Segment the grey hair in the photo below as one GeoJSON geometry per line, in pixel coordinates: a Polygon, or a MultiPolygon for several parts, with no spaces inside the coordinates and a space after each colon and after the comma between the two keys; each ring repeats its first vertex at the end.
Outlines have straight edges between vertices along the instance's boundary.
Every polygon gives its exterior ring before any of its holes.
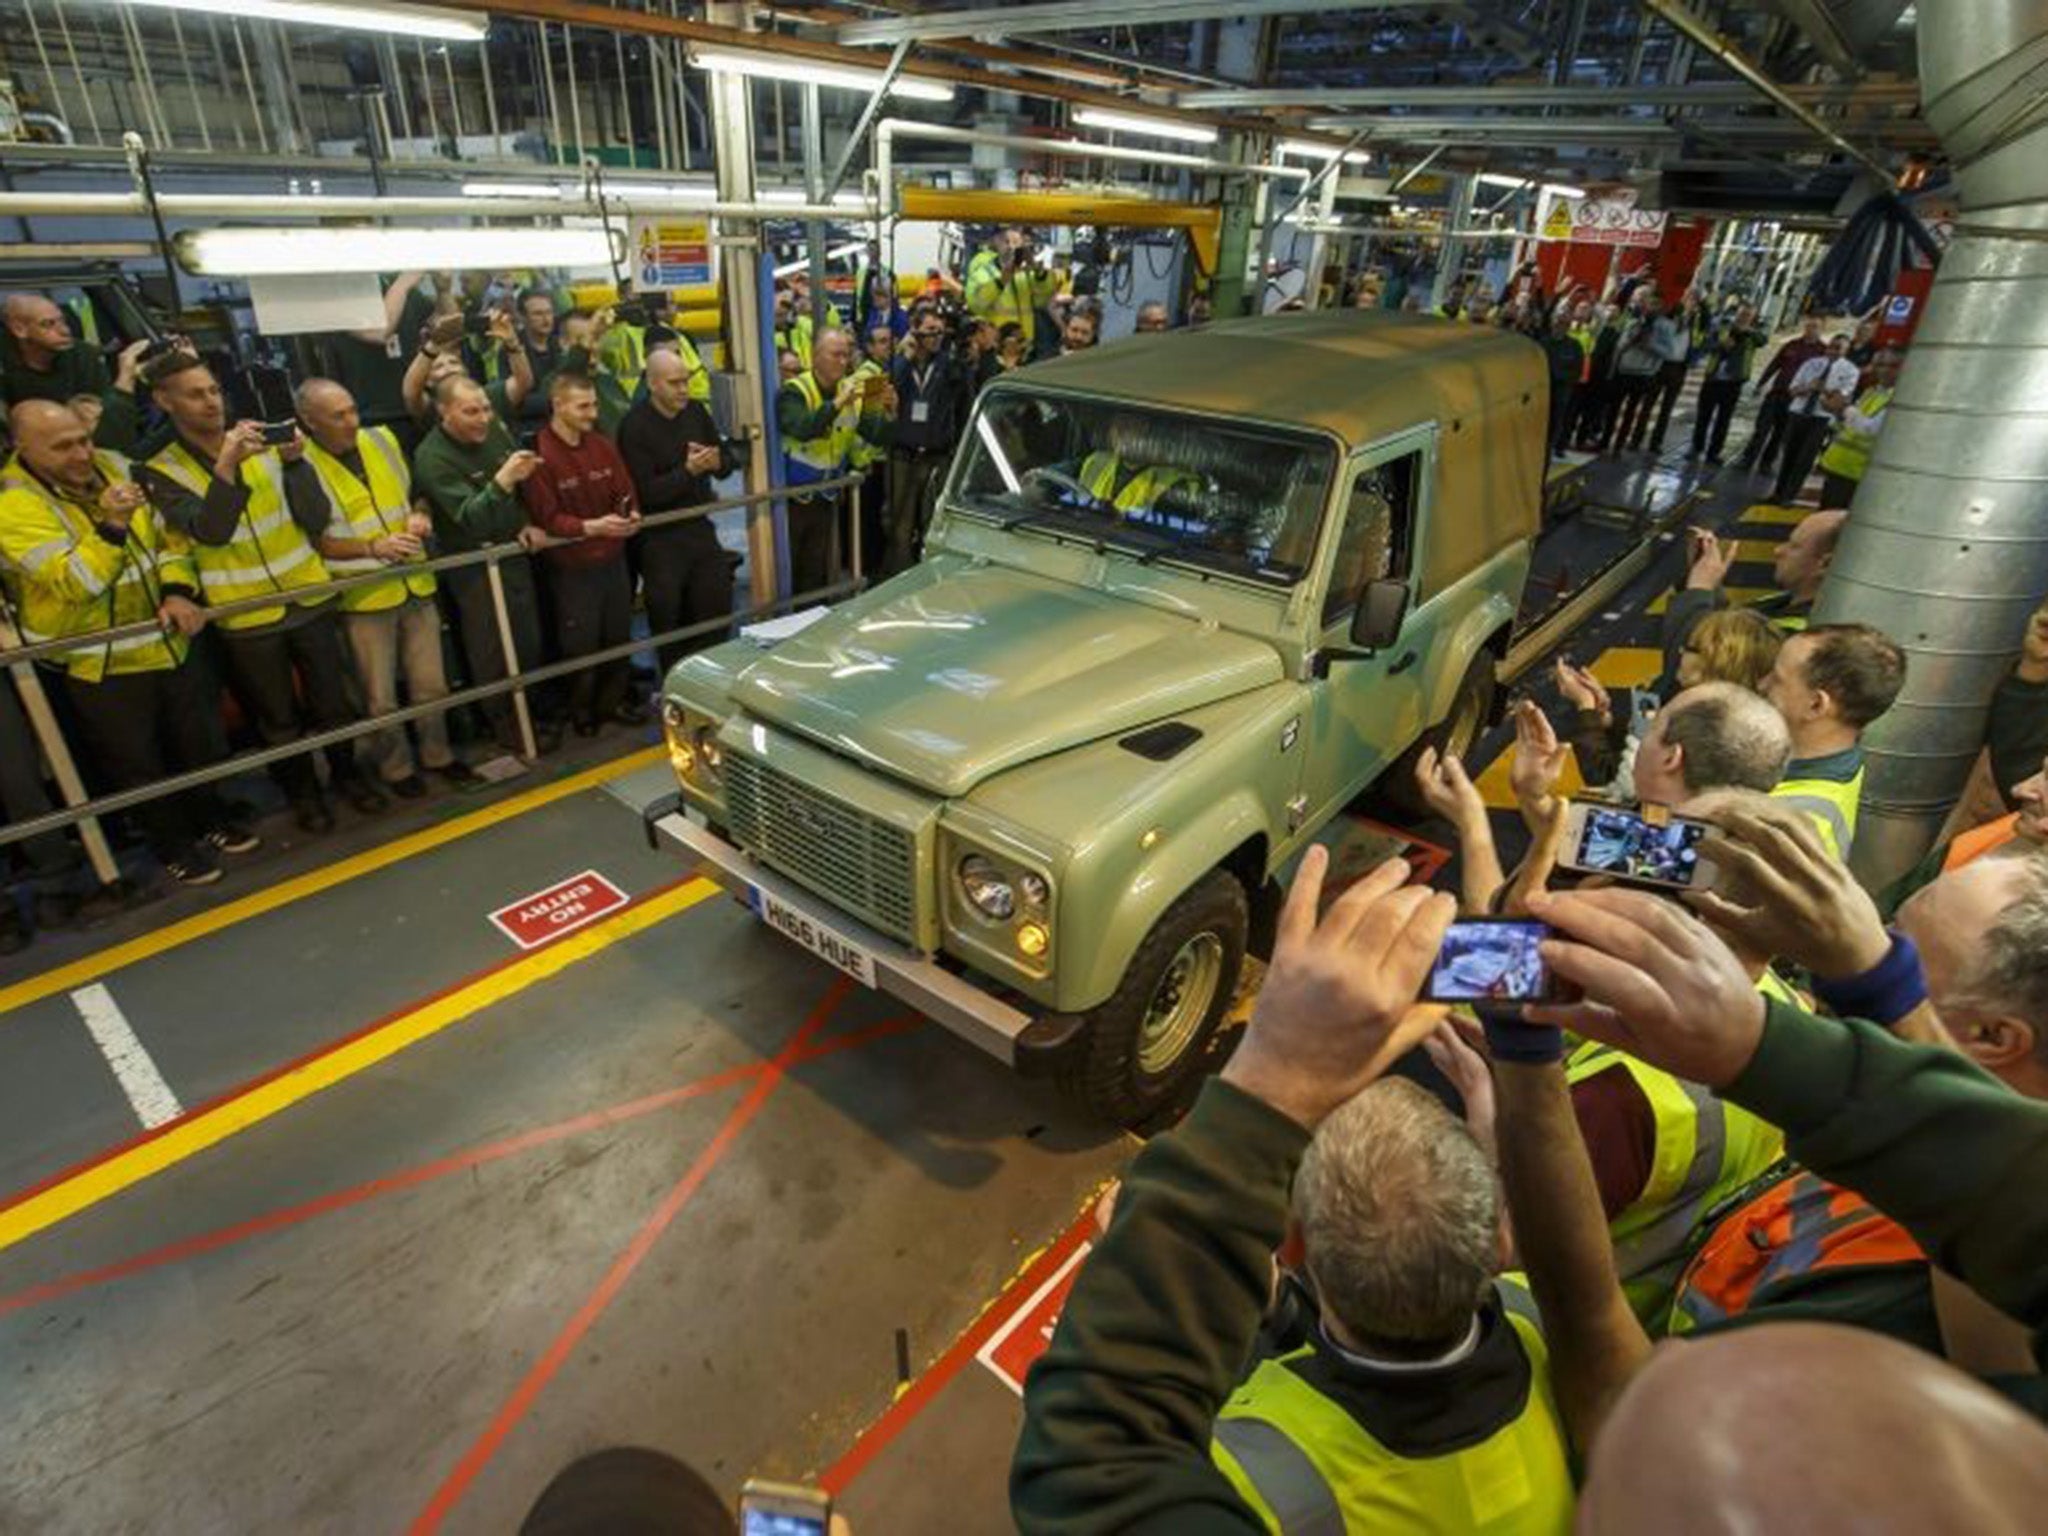
{"type": "Polygon", "coordinates": [[[1367,1339],[1422,1343],[1454,1340],[1466,1329],[1499,1269],[1499,1194],[1494,1172],[1469,1129],[1428,1092],[1406,1079],[1388,1078],[1369,1087],[1323,1122],[1304,1157],[1294,1185],[1293,1210],[1302,1230],[1309,1272],[1325,1310],[1349,1332],[1367,1339]]]}
{"type": "Polygon", "coordinates": [[[1781,780],[1794,751],[1789,729],[1779,711],[1759,694],[1729,682],[1706,682],[1685,690],[1664,707],[1661,723],[1664,742],[1684,749],[1682,777],[1689,793],[1736,788],[1768,792],[1781,780]]]}
{"type": "Polygon", "coordinates": [[[2035,1033],[2036,1055],[2048,1061],[2048,851],[2020,843],[2001,849],[1994,857],[2016,864],[2022,888],[2019,896],[1999,913],[1977,947],[1975,962],[1955,989],[1960,997],[1980,1009],[1996,1010],[2030,1025],[2035,1033]]]}

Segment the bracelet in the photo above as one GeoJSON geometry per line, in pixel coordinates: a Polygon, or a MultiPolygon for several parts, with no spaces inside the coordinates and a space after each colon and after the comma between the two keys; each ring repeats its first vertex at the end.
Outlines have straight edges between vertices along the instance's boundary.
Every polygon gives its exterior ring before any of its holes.
{"type": "Polygon", "coordinates": [[[1908,936],[1891,929],[1892,943],[1884,958],[1875,966],[1859,975],[1834,979],[1814,978],[1814,994],[1839,1016],[1865,1018],[1888,1028],[1927,1001],[1928,990],[1919,952],[1908,936]]]}
{"type": "Polygon", "coordinates": [[[1561,1061],[1565,1054],[1563,1031],[1558,1026],[1528,1022],[1522,1017],[1519,1009],[1479,1005],[1475,1010],[1482,1023],[1490,1053],[1494,1060],[1525,1065],[1546,1065],[1561,1061]]]}

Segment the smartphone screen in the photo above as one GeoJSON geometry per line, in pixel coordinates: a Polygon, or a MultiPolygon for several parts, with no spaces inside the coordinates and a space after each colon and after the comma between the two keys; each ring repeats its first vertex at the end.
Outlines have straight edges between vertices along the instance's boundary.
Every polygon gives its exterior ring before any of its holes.
{"type": "Polygon", "coordinates": [[[1461,920],[1450,926],[1423,994],[1425,1002],[1504,1002],[1548,1000],[1552,993],[1550,977],[1540,953],[1540,945],[1551,933],[1541,922],[1518,920],[1461,920]]]}
{"type": "Polygon", "coordinates": [[[830,1500],[821,1490],[803,1486],[750,1479],[743,1489],[740,1501],[741,1536],[829,1536],[830,1500]]]}
{"type": "Polygon", "coordinates": [[[827,1536],[827,1519],[821,1514],[790,1511],[776,1511],[745,1503],[742,1509],[742,1536],[827,1536]]]}
{"type": "Polygon", "coordinates": [[[1659,826],[1628,810],[1587,806],[1581,839],[1567,862],[1583,872],[1613,875],[1619,879],[1679,888],[1691,887],[1698,873],[1700,844],[1709,829],[1705,824],[1676,817],[1659,826]]]}

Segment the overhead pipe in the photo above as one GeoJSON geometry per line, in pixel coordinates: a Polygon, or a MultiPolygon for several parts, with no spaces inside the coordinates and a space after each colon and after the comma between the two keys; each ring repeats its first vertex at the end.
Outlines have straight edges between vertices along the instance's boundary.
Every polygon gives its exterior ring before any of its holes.
{"type": "MultiPolygon", "coordinates": [[[[155,202],[165,218],[228,218],[254,216],[303,219],[444,216],[602,216],[595,196],[566,196],[560,199],[423,196],[298,196],[287,194],[249,195],[200,193],[160,195],[155,202]]],[[[804,220],[813,218],[871,223],[876,215],[870,203],[858,208],[808,202],[711,202],[642,191],[607,182],[604,206],[615,215],[691,212],[728,220],[804,220]]],[[[141,193],[29,192],[0,192],[0,216],[148,216],[149,203],[141,193]]]]}
{"type": "Polygon", "coordinates": [[[2048,589],[2048,117],[2040,113],[2039,79],[2048,62],[2048,0],[1922,0],[1917,23],[1923,112],[1950,157],[1961,214],[1942,262],[1814,617],[1821,622],[1864,620],[1894,636],[1910,658],[1906,691],[1869,735],[1869,766],[1853,863],[1867,883],[1883,883],[1918,860],[1960,792],[1982,744],[1989,701],[2019,648],[2029,613],[2048,589]]]}
{"type": "Polygon", "coordinates": [[[894,118],[884,120],[875,127],[877,203],[881,219],[897,217],[893,146],[897,138],[1008,148],[1061,159],[1123,161],[1196,170],[1209,174],[1295,181],[1306,187],[1315,173],[1303,167],[1250,165],[1176,153],[1094,143],[1077,139],[1048,139],[952,127],[894,118]]]}

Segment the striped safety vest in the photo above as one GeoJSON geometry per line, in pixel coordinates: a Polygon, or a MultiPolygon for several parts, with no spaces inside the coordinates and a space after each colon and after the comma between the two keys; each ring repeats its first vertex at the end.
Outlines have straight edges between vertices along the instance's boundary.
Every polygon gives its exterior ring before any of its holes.
{"type": "MultiPolygon", "coordinates": [[[[117,545],[100,536],[93,508],[56,492],[33,475],[17,455],[0,468],[0,571],[18,615],[23,641],[30,644],[157,619],[167,585],[199,590],[187,542],[166,528],[154,507],[145,504],[130,517],[127,539],[117,545]]],[[[107,676],[173,669],[185,661],[190,643],[177,633],[155,629],[145,634],[86,643],[55,658],[71,676],[93,683],[107,676]]],[[[129,479],[126,460],[103,449],[93,453],[103,481],[113,483],[129,479]]]]}
{"type": "MultiPolygon", "coordinates": [[[[1680,1079],[1612,1047],[1592,1041],[1580,1041],[1566,1058],[1567,1081],[1574,1085],[1608,1070],[1626,1071],[1651,1108],[1655,1129],[1651,1170],[1642,1193],[1610,1222],[1618,1274],[1633,1311],[1648,1326],[1664,1315],[1695,1234],[1712,1209],[1783,1156],[1783,1133],[1745,1110],[1719,1099],[1707,1088],[1680,1079]]],[[[1793,1002],[1791,991],[1768,970],[1758,985],[1765,995],[1793,1002]]]]}
{"type": "Polygon", "coordinates": [[[1793,801],[1812,818],[1829,853],[1838,860],[1846,861],[1856,833],[1866,770],[1860,764],[1852,777],[1846,781],[1820,778],[1785,778],[1770,791],[1772,797],[1793,801]]]}
{"type": "MultiPolygon", "coordinates": [[[[308,437],[304,455],[317,474],[335,512],[328,535],[368,542],[405,531],[411,508],[411,471],[391,429],[379,427],[360,430],[356,444],[369,479],[367,484],[338,459],[308,437]]],[[[348,590],[341,595],[342,610],[349,612],[382,612],[402,605],[409,597],[429,598],[437,589],[432,573],[418,572],[348,590]]],[[[368,555],[359,558],[325,557],[328,569],[334,577],[353,576],[388,569],[385,562],[368,555]]]]}
{"type": "Polygon", "coordinates": [[[1108,450],[1098,450],[1084,458],[1078,478],[1091,495],[1126,515],[1151,512],[1161,497],[1174,488],[1202,489],[1202,476],[1190,471],[1163,466],[1150,466],[1139,469],[1119,485],[1123,465],[1118,455],[1108,450]]]}
{"type": "MultiPolygon", "coordinates": [[[[786,484],[801,485],[836,478],[844,473],[858,438],[857,421],[858,402],[854,401],[840,411],[822,436],[783,442],[786,484]]],[[[826,402],[822,389],[811,372],[806,370],[792,381],[812,413],[822,409],[826,402]]]]}
{"type": "Polygon", "coordinates": [[[1060,291],[1058,274],[1021,265],[1014,267],[1008,283],[1003,282],[1001,257],[991,249],[983,249],[970,260],[964,286],[965,305],[974,316],[998,327],[1013,322],[1020,326],[1027,345],[1035,339],[1038,308],[1049,302],[1060,291]]]}
{"type": "MultiPolygon", "coordinates": [[[[857,430],[848,451],[848,462],[853,469],[863,470],[887,458],[889,450],[884,446],[876,445],[859,436],[857,430]]],[[[885,375],[884,368],[869,359],[863,361],[853,372],[852,376],[858,380],[885,375]]]]}
{"type": "MultiPolygon", "coordinates": [[[[1850,427],[1845,416],[1835,427],[1832,439],[1818,461],[1821,471],[1859,482],[1866,472],[1878,429],[1856,430],[1850,427]]],[[[1865,417],[1876,417],[1886,410],[1893,395],[1891,388],[1871,388],[1856,401],[1855,409],[1865,417]]]]}
{"type": "MultiPolygon", "coordinates": [[[[330,578],[320,556],[290,513],[284,488],[281,459],[270,450],[242,462],[241,481],[251,494],[230,543],[220,547],[192,540],[192,552],[207,603],[218,606],[271,593],[283,594],[326,583],[330,578]]],[[[181,442],[175,442],[149,461],[150,467],[203,498],[212,479],[211,467],[201,465],[181,442]]],[[[284,619],[287,609],[280,605],[249,610],[218,619],[219,627],[230,632],[261,627],[284,619]]],[[[317,605],[324,598],[302,600],[317,605]]]]}
{"type": "Polygon", "coordinates": [[[1522,1536],[1562,1536],[1571,1529],[1574,1495],[1566,1437],[1549,1378],[1547,1348],[1526,1293],[1506,1279],[1497,1283],[1505,1317],[1529,1361],[1532,1385],[1519,1416],[1477,1443],[1429,1456],[1405,1456],[1380,1443],[1344,1407],[1311,1387],[1288,1363],[1313,1352],[1310,1345],[1261,1362],[1225,1404],[1213,1427],[1211,1452],[1215,1463],[1269,1530],[1289,1536],[1375,1536],[1381,1533],[1466,1532],[1522,1536]]]}

